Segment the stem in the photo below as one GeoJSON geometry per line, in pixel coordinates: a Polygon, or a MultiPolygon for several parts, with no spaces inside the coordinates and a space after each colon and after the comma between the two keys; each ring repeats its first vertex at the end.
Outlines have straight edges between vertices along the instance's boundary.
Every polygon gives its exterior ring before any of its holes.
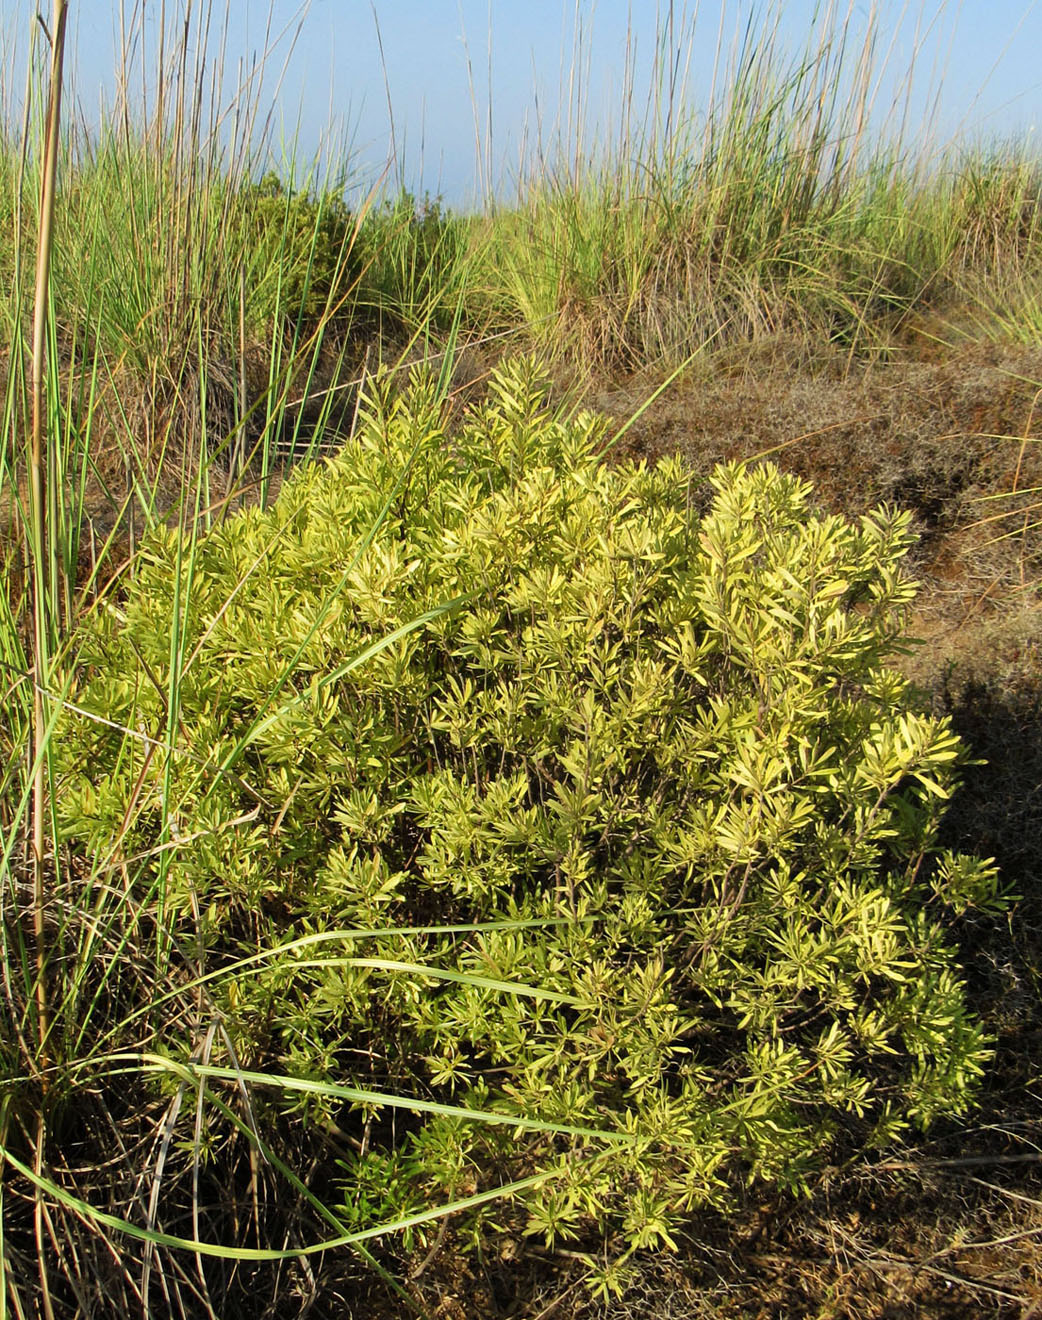
{"type": "Polygon", "coordinates": [[[41,1069],[44,1065],[49,1011],[45,975],[46,947],[44,923],[46,822],[46,755],[48,712],[47,692],[53,631],[53,576],[50,568],[53,549],[46,518],[47,473],[46,426],[44,391],[46,367],[46,342],[62,84],[62,69],[68,0],[53,0],[53,26],[49,95],[45,127],[45,142],[39,222],[31,368],[30,532],[33,563],[34,747],[33,814],[32,823],[33,919],[36,954],[36,998],[41,1069]]]}

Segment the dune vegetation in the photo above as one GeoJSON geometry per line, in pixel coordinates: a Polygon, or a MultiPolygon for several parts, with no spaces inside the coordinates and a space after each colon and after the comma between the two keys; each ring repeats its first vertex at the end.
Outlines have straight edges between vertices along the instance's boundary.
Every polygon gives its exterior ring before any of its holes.
{"type": "Polygon", "coordinates": [[[33,29],[25,112],[0,124],[0,558],[0,1272],[0,1316],[632,1316],[1026,1316],[1042,1296],[1040,1032],[1042,784],[1038,399],[1042,391],[1042,166],[1022,143],[932,145],[904,128],[915,68],[881,107],[878,49],[831,9],[795,55],[780,43],[777,7],[719,59],[711,104],[691,113],[671,77],[695,20],[664,31],[645,106],[631,69],[611,133],[561,132],[524,167],[511,196],[466,213],[386,185],[365,194],[325,158],[271,169],[270,117],[249,82],[226,96],[198,32],[214,17],[206,0],[187,0],[155,51],[138,10],[126,17],[127,61],[155,59],[155,90],[139,102],[125,81],[101,129],[88,134],[60,104],[66,0],[33,29]]]}

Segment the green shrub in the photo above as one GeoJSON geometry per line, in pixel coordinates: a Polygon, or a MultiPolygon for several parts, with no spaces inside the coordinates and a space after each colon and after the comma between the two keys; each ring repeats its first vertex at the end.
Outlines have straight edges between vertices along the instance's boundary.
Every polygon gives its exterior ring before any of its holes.
{"type": "Polygon", "coordinates": [[[439,199],[419,199],[405,190],[369,212],[359,235],[359,252],[364,271],[359,290],[359,311],[387,335],[415,332],[416,328],[449,330],[464,291],[468,250],[468,221],[445,210],[439,199]]]}
{"type": "MultiPolygon", "coordinates": [[[[235,960],[296,943],[208,983],[228,1036],[213,1038],[213,1062],[319,1082],[257,1112],[273,1123],[333,1121],[358,1144],[339,1172],[343,1218],[357,1227],[543,1171],[548,1176],[519,1195],[528,1231],[552,1242],[605,1230],[623,1252],[670,1242],[684,1214],[747,1177],[798,1186],[836,1141],[877,1144],[967,1106],[989,1051],[967,1004],[945,928],[967,905],[997,902],[994,869],[933,847],[962,751],[946,720],[916,714],[906,683],[891,666],[913,589],[900,565],[912,539],[906,514],[881,509],[854,523],[813,513],[807,486],[769,466],[720,468],[707,496],[680,460],[610,467],[596,459],[601,420],[552,416],[539,372],[516,362],[498,373],[486,404],[446,435],[434,386],[418,378],[401,399],[379,390],[355,442],[328,464],[294,472],[271,509],[231,517],[190,551],[167,529],[151,537],[124,600],[97,612],[71,700],[109,722],[67,716],[58,806],[65,838],[99,869],[118,863],[139,895],[158,893],[188,963],[218,972],[235,960]],[[428,1112],[399,1116],[322,1091],[325,1082],[534,1121],[528,1129],[428,1112]],[[478,933],[435,928],[504,922],[478,933]]],[[[166,1025],[161,1047],[185,1061],[197,1042],[178,1021],[166,1025]]]]}
{"type": "Polygon", "coordinates": [[[363,265],[356,249],[356,218],[338,195],[329,191],[317,197],[307,193],[287,191],[276,174],[269,174],[256,184],[245,187],[241,198],[246,233],[243,246],[246,263],[247,315],[254,332],[266,337],[275,318],[284,318],[310,332],[332,313],[346,319],[345,305],[358,280],[363,265]]]}

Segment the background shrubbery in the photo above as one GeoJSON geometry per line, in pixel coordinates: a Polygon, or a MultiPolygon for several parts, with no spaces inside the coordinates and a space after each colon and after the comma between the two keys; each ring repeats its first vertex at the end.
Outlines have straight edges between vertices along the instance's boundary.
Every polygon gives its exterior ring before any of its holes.
{"type": "MultiPolygon", "coordinates": [[[[378,389],[354,443],[328,464],[294,474],[271,507],[231,517],[188,552],[174,532],[153,533],[123,603],[102,602],[86,636],[61,733],[57,804],[63,834],[94,874],[119,871],[189,958],[178,974],[205,981],[215,1024],[208,1065],[264,1073],[283,1098],[266,1122],[300,1120],[354,1134],[340,1182],[344,1221],[359,1229],[537,1173],[546,1176],[522,1192],[526,1230],[554,1243],[604,1231],[618,1254],[670,1242],[691,1207],[724,1202],[736,1177],[778,1180],[795,1188],[834,1143],[879,1144],[967,1106],[989,1050],[967,1006],[946,930],[954,913],[997,900],[994,869],[934,846],[961,749],[946,720],[919,714],[892,661],[913,589],[900,566],[911,542],[908,515],[882,509],[855,522],[813,514],[808,487],[772,467],[720,469],[706,492],[680,460],[608,467],[595,457],[603,423],[591,413],[563,421],[547,408],[545,381],[523,362],[497,372],[488,400],[449,438],[435,385],[419,379],[403,398],[378,389]],[[430,1112],[389,1129],[379,1095],[482,1111],[485,1122],[430,1112]],[[344,1085],[374,1097],[359,1109],[345,1107],[344,1085]],[[169,648],[169,617],[181,618],[176,649],[169,648]]],[[[205,1028],[151,1018],[155,1048],[190,1067],[205,1028]]]]}

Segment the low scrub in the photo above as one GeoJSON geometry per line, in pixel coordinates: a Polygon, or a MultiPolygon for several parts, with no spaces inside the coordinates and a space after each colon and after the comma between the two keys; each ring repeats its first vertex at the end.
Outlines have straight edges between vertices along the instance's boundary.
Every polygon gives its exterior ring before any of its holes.
{"type": "MultiPolygon", "coordinates": [[[[271,507],[236,514],[194,545],[161,528],[145,546],[123,599],[101,604],[89,624],[60,741],[59,811],[62,836],[94,876],[112,876],[156,911],[169,979],[200,988],[195,1022],[152,1005],[133,1030],[180,1068],[206,1060],[212,1085],[249,1074],[255,1121],[268,1143],[289,1123],[335,1132],[343,1156],[330,1174],[340,1223],[355,1231],[518,1182],[512,1210],[496,1209],[545,1242],[612,1240],[611,1258],[673,1242],[685,1215],[752,1178],[800,1188],[826,1152],[890,1143],[906,1129],[967,1108],[990,1051],[967,1002],[947,929],[968,906],[1000,903],[993,867],[935,846],[962,752],[947,720],[917,713],[908,685],[891,666],[914,589],[900,564],[912,541],[907,515],[883,508],[854,522],[815,514],[809,487],[769,466],[720,468],[706,489],[679,460],[609,466],[598,459],[602,420],[554,415],[539,371],[518,361],[497,372],[487,402],[447,434],[438,388],[419,377],[402,398],[376,387],[355,439],[334,461],[294,472],[271,507]]],[[[204,1130],[225,1120],[201,1101],[187,1145],[212,1149],[204,1130]]],[[[488,1222],[488,1205],[470,1211],[476,1237],[488,1222]]]]}

